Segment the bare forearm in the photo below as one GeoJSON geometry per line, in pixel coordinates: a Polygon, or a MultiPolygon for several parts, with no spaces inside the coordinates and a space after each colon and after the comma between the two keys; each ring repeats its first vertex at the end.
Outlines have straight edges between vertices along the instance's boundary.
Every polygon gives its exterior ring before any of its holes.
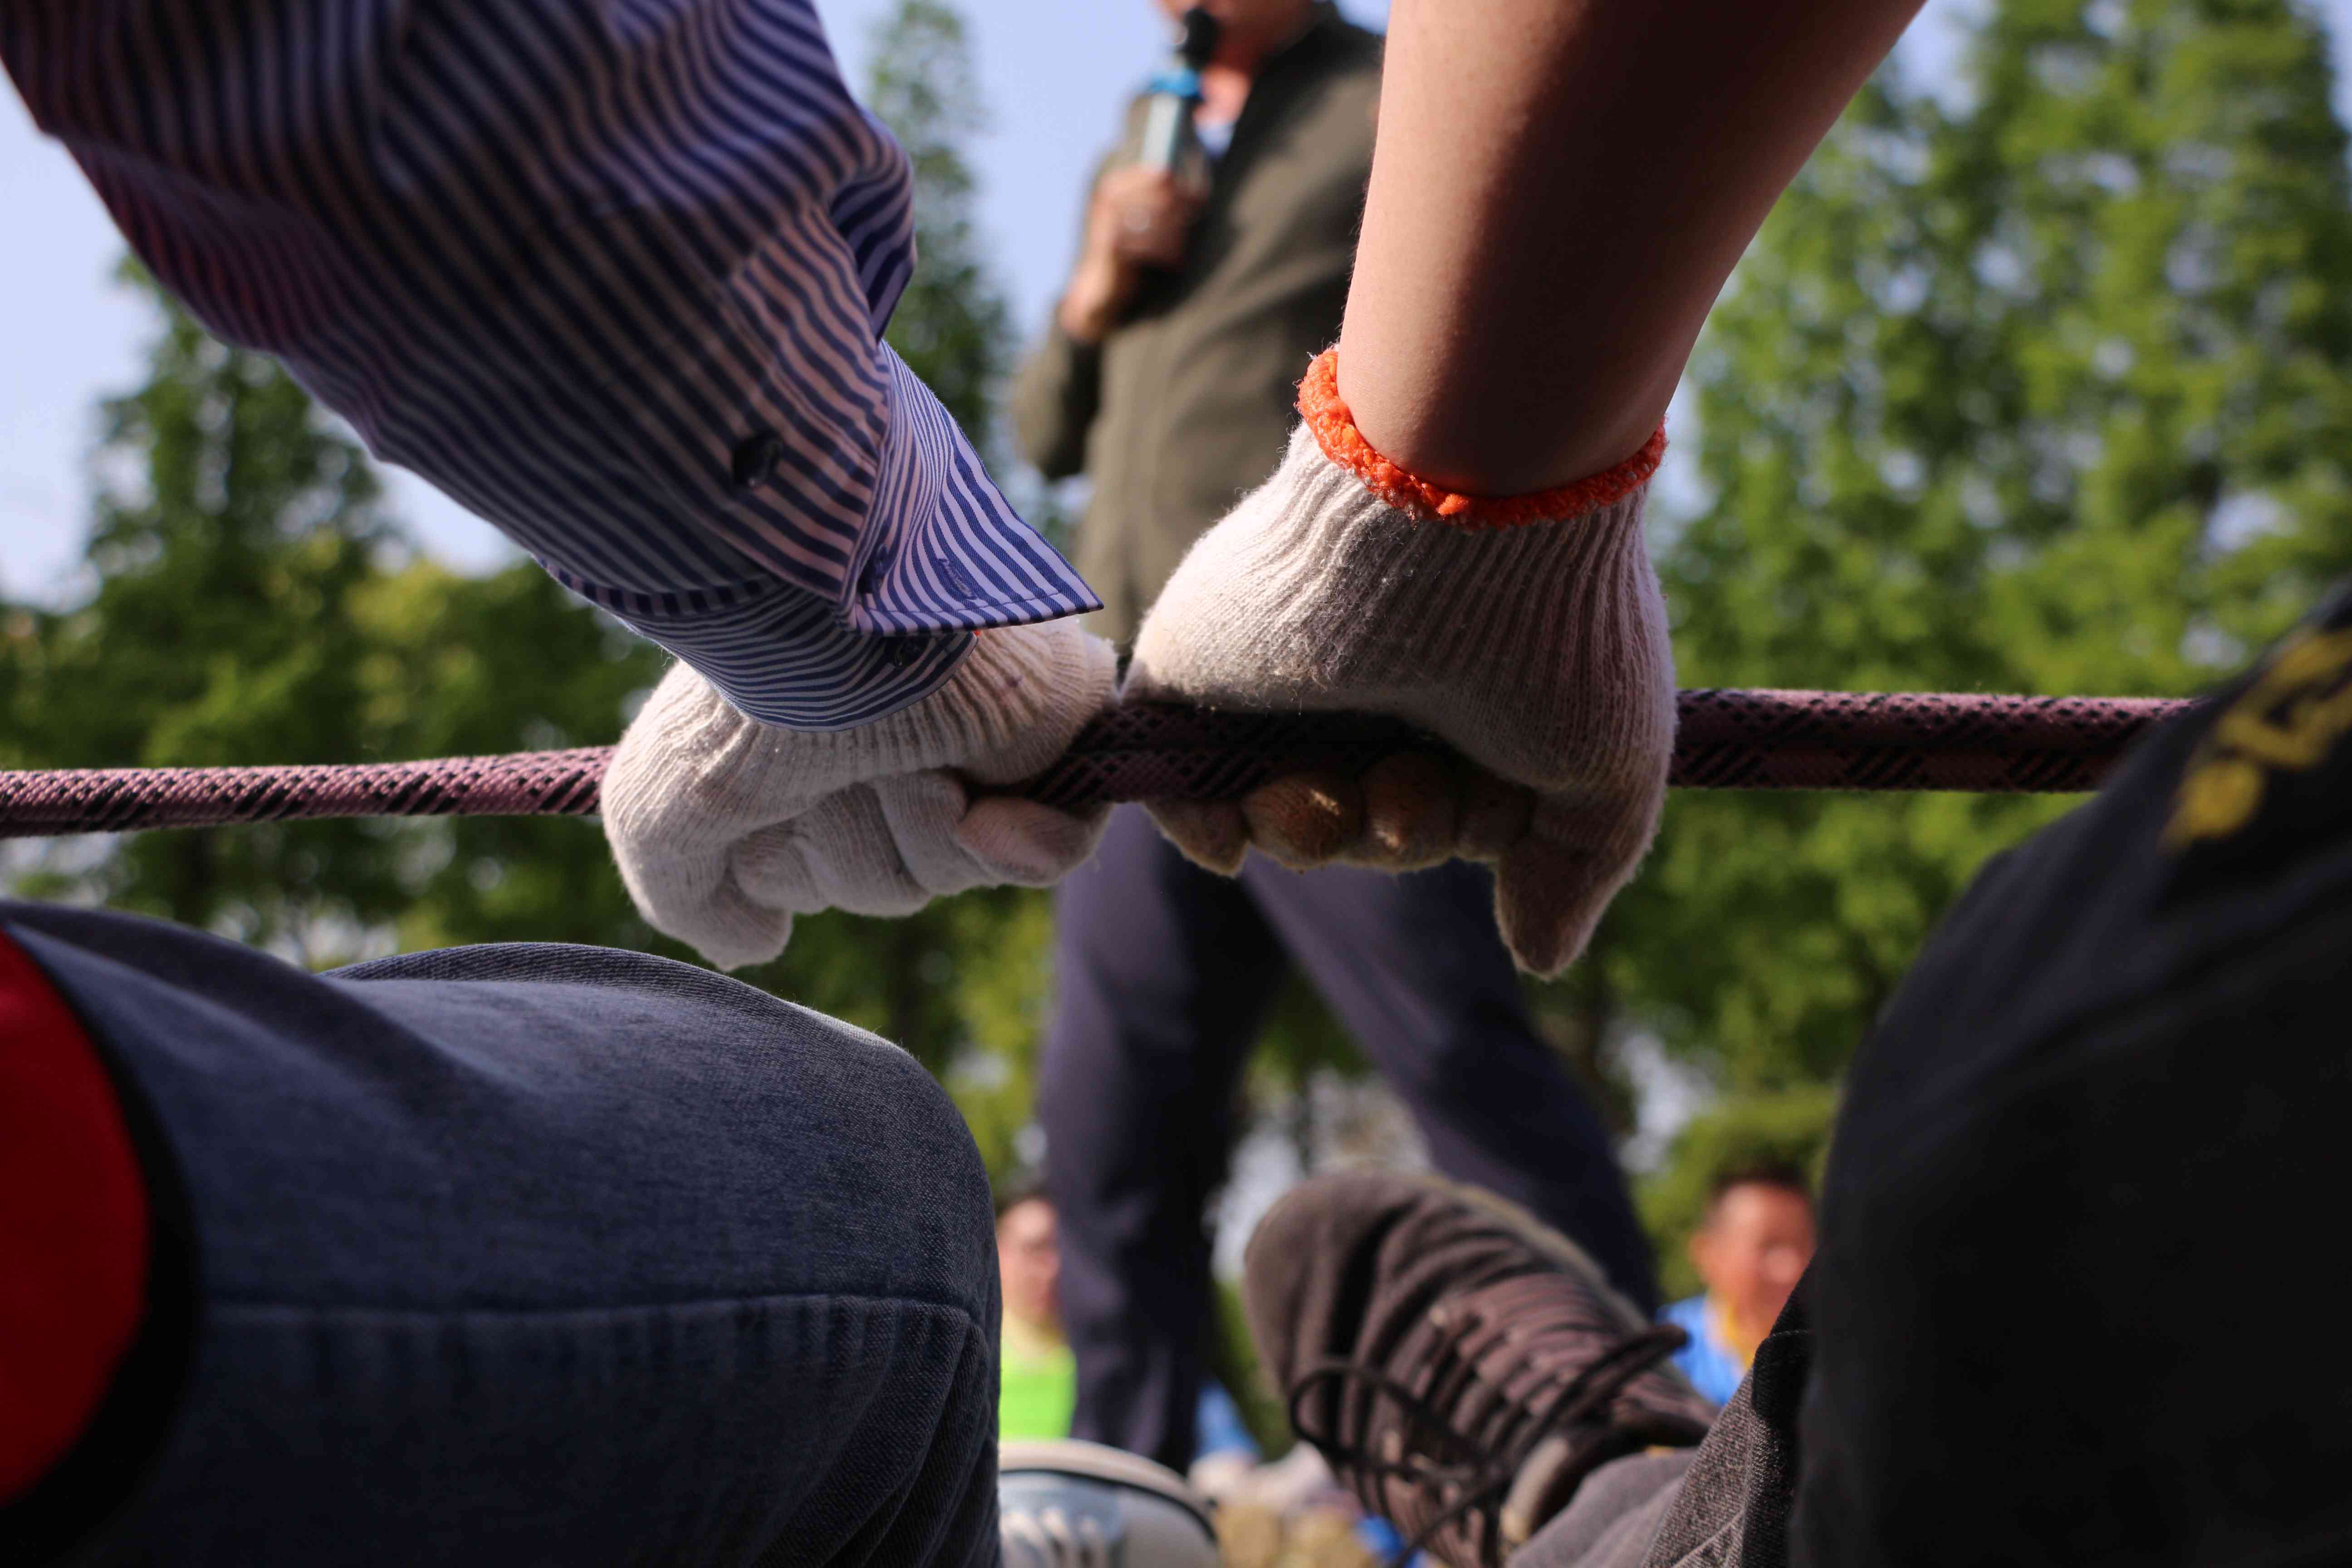
{"type": "Polygon", "coordinates": [[[1475,494],[1508,494],[1545,489],[1609,467],[1638,448],[1659,423],[1708,309],[1774,201],[1917,9],[1919,0],[1394,0],[1373,174],[1339,357],[1339,386],[1359,427],[1378,450],[1417,474],[1475,494]]]}

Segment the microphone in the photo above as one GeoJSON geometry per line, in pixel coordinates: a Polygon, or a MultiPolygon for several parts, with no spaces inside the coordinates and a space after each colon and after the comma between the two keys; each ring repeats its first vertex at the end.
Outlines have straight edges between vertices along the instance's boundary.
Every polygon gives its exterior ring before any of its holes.
{"type": "Polygon", "coordinates": [[[1214,53],[1222,26],[1204,5],[1194,5],[1181,16],[1181,39],[1147,87],[1148,107],[1141,140],[1140,163],[1173,174],[1193,135],[1192,115],[1202,98],[1199,72],[1214,53]]]}

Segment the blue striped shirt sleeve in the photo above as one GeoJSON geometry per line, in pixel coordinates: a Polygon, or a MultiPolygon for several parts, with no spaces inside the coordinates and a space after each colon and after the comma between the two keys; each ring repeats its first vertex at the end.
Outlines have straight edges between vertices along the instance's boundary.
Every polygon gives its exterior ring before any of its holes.
{"type": "Polygon", "coordinates": [[[751,716],[799,729],[837,728],[868,721],[937,689],[982,627],[1049,619],[1097,607],[1084,582],[1010,507],[952,418],[879,338],[913,265],[909,170],[903,152],[847,92],[808,0],[11,0],[0,9],[0,52],[38,124],[68,145],[141,258],[214,332],[276,355],[382,458],[417,471],[514,538],[563,584],[689,661],[751,716]]]}

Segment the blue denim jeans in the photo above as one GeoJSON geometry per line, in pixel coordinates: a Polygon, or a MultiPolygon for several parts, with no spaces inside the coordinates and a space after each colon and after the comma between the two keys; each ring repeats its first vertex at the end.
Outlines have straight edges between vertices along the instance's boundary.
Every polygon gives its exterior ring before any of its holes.
{"type": "Polygon", "coordinates": [[[504,945],[414,954],[316,976],[229,942],[149,920],[0,903],[0,924],[74,1006],[109,1062],[144,1139],[162,1235],[149,1335],[99,1424],[109,1461],[0,1513],[0,1560],[331,1568],[338,1564],[965,1564],[994,1562],[997,1292],[987,1180],[961,1117],[924,1069],[883,1040],[709,972],[640,954],[560,945],[504,945]]]}

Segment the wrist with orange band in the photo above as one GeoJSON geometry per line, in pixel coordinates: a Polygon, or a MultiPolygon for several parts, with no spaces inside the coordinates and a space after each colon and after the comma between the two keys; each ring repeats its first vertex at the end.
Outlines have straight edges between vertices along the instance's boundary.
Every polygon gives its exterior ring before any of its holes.
{"type": "Polygon", "coordinates": [[[1473,496],[1450,489],[1417,477],[1377,452],[1360,433],[1338,385],[1338,351],[1334,346],[1315,356],[1299,385],[1297,406],[1303,421],[1328,459],[1355,473],[1376,497],[1407,515],[1470,529],[1507,528],[1574,518],[1620,502],[1647,484],[1663,459],[1667,439],[1662,425],[1635,453],[1607,468],[1564,485],[1524,494],[1503,497],[1473,496]]]}

